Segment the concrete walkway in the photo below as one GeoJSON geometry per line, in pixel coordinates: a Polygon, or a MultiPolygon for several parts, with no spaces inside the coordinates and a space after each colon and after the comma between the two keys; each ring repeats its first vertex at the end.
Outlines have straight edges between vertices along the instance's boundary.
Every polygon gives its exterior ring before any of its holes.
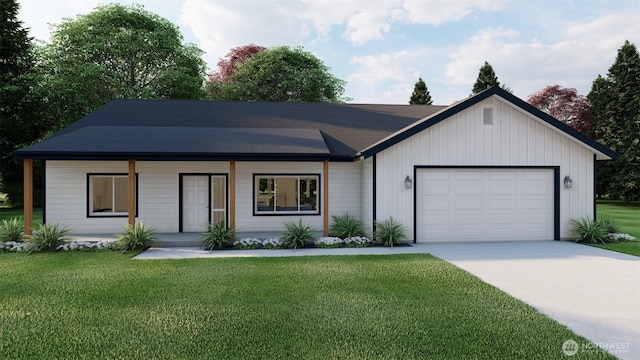
{"type": "MultiPolygon", "coordinates": [[[[523,301],[618,357],[622,359],[640,359],[640,258],[565,241],[539,241],[533,242],[436,243],[432,244],[414,244],[410,247],[383,248],[377,247],[358,249],[349,248],[329,249],[203,251],[197,248],[152,248],[139,255],[135,259],[170,259],[204,257],[308,256],[321,255],[353,255],[366,254],[377,255],[419,253],[429,253],[473,274],[482,280],[523,301]]],[[[582,344],[578,342],[579,352],[593,351],[588,344],[582,344]]],[[[559,344],[560,355],[562,350],[559,344]]]]}

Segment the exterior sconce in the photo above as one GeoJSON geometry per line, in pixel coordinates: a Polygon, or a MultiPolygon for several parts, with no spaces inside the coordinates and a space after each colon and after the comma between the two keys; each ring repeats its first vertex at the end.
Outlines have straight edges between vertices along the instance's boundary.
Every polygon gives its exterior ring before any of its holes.
{"type": "Polygon", "coordinates": [[[563,183],[565,188],[570,189],[572,186],[572,182],[573,182],[569,175],[565,176],[563,183]]]}
{"type": "Polygon", "coordinates": [[[406,189],[411,189],[412,185],[412,179],[407,175],[404,181],[404,185],[406,189]]]}

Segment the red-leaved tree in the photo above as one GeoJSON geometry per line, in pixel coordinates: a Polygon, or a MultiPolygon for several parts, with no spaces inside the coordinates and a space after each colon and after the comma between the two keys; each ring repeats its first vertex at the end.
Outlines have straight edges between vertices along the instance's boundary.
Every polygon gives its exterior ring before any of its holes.
{"type": "Polygon", "coordinates": [[[217,71],[213,72],[208,75],[209,81],[218,81],[224,83],[226,83],[231,75],[237,70],[237,68],[249,58],[255,54],[267,49],[264,47],[252,44],[232,48],[225,56],[225,58],[220,59],[217,64],[217,71]]]}
{"type": "Polygon", "coordinates": [[[592,124],[592,114],[590,105],[585,95],[578,95],[576,89],[570,88],[564,88],[558,84],[552,86],[548,86],[542,90],[529,96],[528,103],[549,114],[564,123],[583,133],[587,134],[592,124]]]}

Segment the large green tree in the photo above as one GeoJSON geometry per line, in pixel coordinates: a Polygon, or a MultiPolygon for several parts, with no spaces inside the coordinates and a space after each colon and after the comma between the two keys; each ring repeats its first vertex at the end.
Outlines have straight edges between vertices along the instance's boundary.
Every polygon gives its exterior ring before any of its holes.
{"type": "Polygon", "coordinates": [[[491,65],[486,61],[485,61],[483,65],[480,67],[478,76],[476,81],[472,89],[472,94],[476,94],[481,92],[491,87],[496,86],[500,86],[500,83],[491,65]]]}
{"type": "Polygon", "coordinates": [[[431,105],[433,102],[425,82],[422,78],[419,78],[418,82],[415,83],[413,92],[410,99],[409,104],[414,105],[412,104],[427,105],[431,105]]]}
{"type": "Polygon", "coordinates": [[[599,195],[608,195],[614,198],[622,198],[626,201],[640,200],[640,55],[635,45],[626,41],[618,51],[614,64],[610,67],[606,78],[600,76],[594,81],[591,91],[587,97],[591,103],[593,115],[593,125],[591,129],[591,135],[620,154],[619,160],[597,164],[597,181],[600,185],[596,188],[599,195]]]}
{"type": "Polygon", "coordinates": [[[41,90],[46,93],[51,115],[60,119],[60,126],[67,125],[115,98],[149,98],[200,99],[205,98],[203,84],[206,68],[202,56],[203,52],[193,44],[183,44],[183,38],[177,26],[157,15],[147,11],[140,5],[128,5],[110,4],[97,7],[91,12],[73,19],[66,19],[53,29],[50,43],[40,48],[41,72],[41,90]]]}
{"type": "MultiPolygon", "coordinates": [[[[28,31],[17,18],[19,6],[15,0],[0,0],[0,192],[7,194],[14,205],[18,205],[22,202],[23,184],[23,177],[22,164],[16,161],[12,152],[17,149],[30,144],[35,140],[41,137],[47,131],[49,124],[44,123],[41,116],[41,101],[34,97],[32,72],[35,65],[35,59],[33,52],[32,40],[28,35],[28,31]]],[[[41,170],[38,165],[35,169],[36,191],[42,188],[38,186],[41,170]]]]}
{"type": "Polygon", "coordinates": [[[244,101],[283,101],[306,102],[344,102],[343,94],[345,82],[330,74],[329,69],[319,58],[299,47],[293,48],[285,46],[279,46],[255,53],[238,66],[234,72],[223,85],[218,99],[244,101]]]}

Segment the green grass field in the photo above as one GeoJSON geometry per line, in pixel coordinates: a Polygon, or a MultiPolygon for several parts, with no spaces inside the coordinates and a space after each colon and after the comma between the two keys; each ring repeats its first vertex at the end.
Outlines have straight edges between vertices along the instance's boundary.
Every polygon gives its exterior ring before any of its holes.
{"type": "MultiPolygon", "coordinates": [[[[23,208],[0,208],[0,220],[5,219],[13,218],[14,217],[23,218],[23,208]]],[[[41,224],[43,220],[42,212],[42,208],[37,208],[33,210],[33,222],[34,226],[37,224],[41,224]]]]}
{"type": "MultiPolygon", "coordinates": [[[[588,341],[528,306],[452,265],[428,255],[359,256],[212,259],[166,260],[131,260],[131,254],[105,251],[55,253],[27,255],[11,253],[0,254],[0,353],[10,359],[94,358],[122,359],[143,358],[181,359],[210,358],[241,359],[477,359],[563,358],[562,343],[569,338],[583,344],[588,341]]],[[[602,352],[580,354],[580,358],[614,358],[602,352]]]]}
{"type": "Polygon", "coordinates": [[[639,241],[602,244],[593,244],[593,246],[638,256],[640,256],[640,202],[634,202],[626,205],[623,201],[611,200],[598,200],[596,206],[597,216],[604,215],[615,219],[619,226],[619,232],[629,234],[635,237],[639,241]]]}

